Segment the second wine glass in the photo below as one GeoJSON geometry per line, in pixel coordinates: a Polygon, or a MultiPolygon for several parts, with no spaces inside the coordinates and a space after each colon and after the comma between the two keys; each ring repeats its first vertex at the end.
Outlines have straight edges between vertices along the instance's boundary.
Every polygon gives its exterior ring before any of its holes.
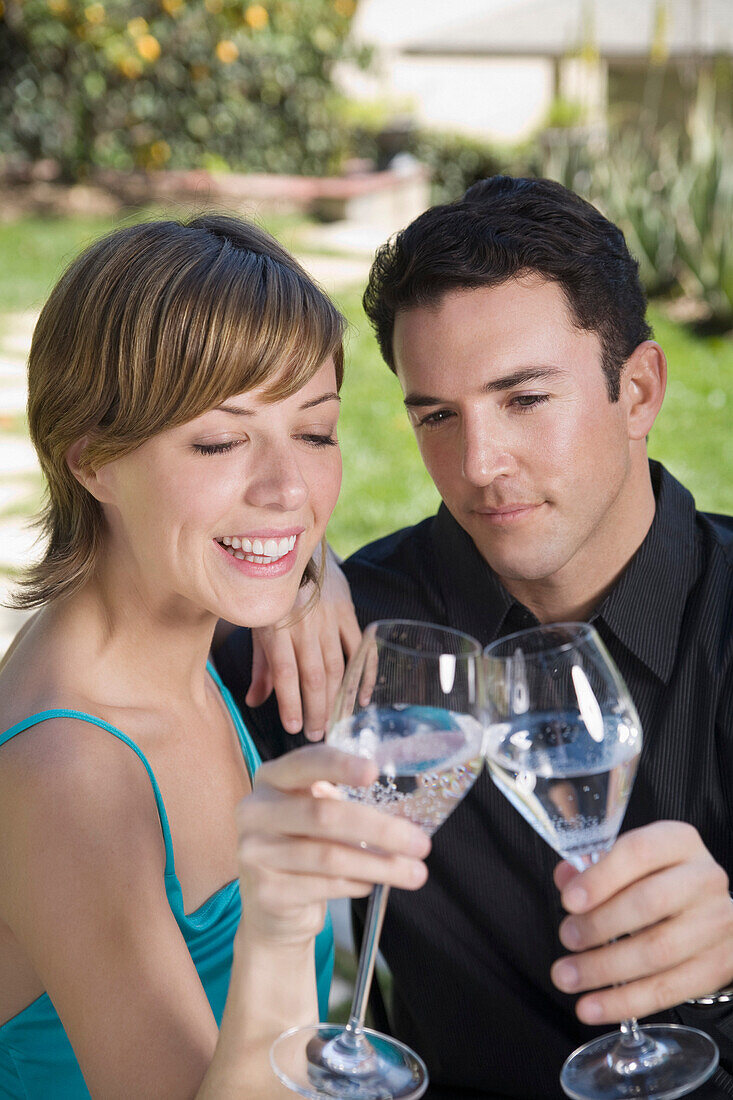
{"type": "MultiPolygon", "coordinates": [[[[358,651],[348,665],[326,740],[341,750],[373,760],[378,765],[379,779],[369,788],[343,788],[344,796],[410,819],[432,835],[469,791],[482,767],[482,677],[480,673],[481,646],[475,639],[453,630],[419,622],[392,620],[369,624],[358,651]]],[[[417,1100],[428,1086],[427,1070],[420,1057],[399,1041],[365,1028],[364,1019],[389,888],[378,884],[371,893],[350,1018],[346,1026],[321,1024],[288,1030],[274,1043],[270,1058],[276,1074],[289,1089],[310,1100],[333,1096],[344,1100],[417,1100]]]]}
{"type": "MultiPolygon", "coordinates": [[[[495,783],[528,822],[556,852],[581,872],[596,862],[614,845],[631,792],[642,745],[641,723],[627,687],[597,632],[588,623],[563,623],[532,628],[501,639],[484,649],[491,721],[487,729],[487,761],[495,783]]],[[[703,1032],[679,1025],[655,1024],[640,1027],[635,1019],[626,1019],[618,1030],[590,1041],[569,1056],[559,1078],[565,1094],[577,1100],[676,1100],[698,1087],[717,1068],[718,1052],[715,1043],[703,1032]]]]}

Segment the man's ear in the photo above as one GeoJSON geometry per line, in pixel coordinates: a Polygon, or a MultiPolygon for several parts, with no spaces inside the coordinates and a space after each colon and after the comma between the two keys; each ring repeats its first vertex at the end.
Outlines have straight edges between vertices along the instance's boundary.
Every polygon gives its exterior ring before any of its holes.
{"type": "Polygon", "coordinates": [[[621,375],[621,390],[620,399],[626,406],[629,439],[642,440],[648,435],[660,410],[666,389],[667,373],[666,357],[660,346],[652,339],[639,344],[627,361],[621,375]]]}
{"type": "Polygon", "coordinates": [[[84,436],[71,445],[66,452],[65,458],[68,468],[76,480],[96,499],[101,503],[111,503],[111,498],[107,478],[103,477],[104,465],[97,471],[80,462],[81,457],[89,442],[89,436],[84,436]]]}

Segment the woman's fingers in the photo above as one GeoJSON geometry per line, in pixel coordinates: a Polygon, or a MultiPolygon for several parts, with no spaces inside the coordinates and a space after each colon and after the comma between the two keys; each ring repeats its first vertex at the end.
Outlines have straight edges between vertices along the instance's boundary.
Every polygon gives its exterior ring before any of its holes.
{"type": "Polygon", "coordinates": [[[240,860],[245,867],[266,867],[272,871],[288,873],[297,877],[296,891],[309,891],[314,881],[321,884],[328,883],[325,893],[317,896],[333,896],[333,882],[368,883],[378,882],[403,889],[417,889],[426,882],[427,869],[423,861],[399,855],[391,855],[353,845],[298,838],[252,836],[240,843],[240,860]]]}
{"type": "Polygon", "coordinates": [[[349,786],[370,786],[378,776],[376,765],[368,759],[347,753],[328,745],[302,747],[265,763],[258,769],[255,779],[255,790],[265,785],[281,791],[308,790],[317,780],[349,786]]]}
{"type": "Polygon", "coordinates": [[[271,836],[308,838],[353,845],[361,850],[374,849],[382,853],[398,854],[418,859],[424,859],[430,851],[430,840],[418,826],[404,818],[389,814],[355,802],[330,798],[316,798],[309,794],[284,794],[271,790],[262,800],[251,794],[240,805],[238,812],[240,836],[271,836]]]}

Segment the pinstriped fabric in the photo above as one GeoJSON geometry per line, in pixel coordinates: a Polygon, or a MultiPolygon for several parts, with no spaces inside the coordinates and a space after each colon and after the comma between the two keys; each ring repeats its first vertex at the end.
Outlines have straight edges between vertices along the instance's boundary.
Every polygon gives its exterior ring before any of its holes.
{"type": "MultiPolygon", "coordinates": [[[[600,1030],[581,1026],[573,1015],[574,998],[559,993],[549,982],[550,964],[564,951],[555,934],[562,915],[551,877],[556,858],[484,775],[434,839],[428,883],[417,895],[393,891],[380,943],[394,977],[393,1031],[425,1057],[432,1081],[427,1100],[562,1100],[557,1078],[562,1061],[573,1048],[600,1030]]],[[[627,681],[642,721],[646,741],[624,829],[668,817],[695,824],[713,855],[733,879],[733,519],[697,514],[691,495],[656,463],[650,464],[658,508],[647,538],[592,618],[627,681]]],[[[507,593],[444,505],[434,517],[363,548],[345,566],[362,622],[389,616],[424,619],[460,628],[486,643],[537,621],[507,593]]],[[[294,742],[280,730],[274,700],[253,713],[242,704],[249,678],[249,638],[239,631],[216,660],[264,757],[286,751],[294,742]]],[[[721,1047],[722,1069],[695,1097],[733,1097],[733,1011],[686,1007],[665,1015],[709,1030],[721,1047]]]]}

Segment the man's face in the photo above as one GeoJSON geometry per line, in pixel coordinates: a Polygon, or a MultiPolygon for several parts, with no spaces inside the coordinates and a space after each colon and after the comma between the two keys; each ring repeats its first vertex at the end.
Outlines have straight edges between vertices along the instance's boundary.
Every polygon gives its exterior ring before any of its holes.
{"type": "Polygon", "coordinates": [[[446,294],[435,307],[416,307],[397,315],[393,334],[396,369],[424,463],[449,510],[511,592],[526,583],[576,583],[585,570],[589,586],[603,570],[611,541],[619,538],[618,524],[633,493],[631,447],[626,426],[624,401],[610,403],[601,364],[601,345],[597,334],[574,328],[563,292],[558,284],[530,276],[494,287],[462,290],[446,294]]]}

